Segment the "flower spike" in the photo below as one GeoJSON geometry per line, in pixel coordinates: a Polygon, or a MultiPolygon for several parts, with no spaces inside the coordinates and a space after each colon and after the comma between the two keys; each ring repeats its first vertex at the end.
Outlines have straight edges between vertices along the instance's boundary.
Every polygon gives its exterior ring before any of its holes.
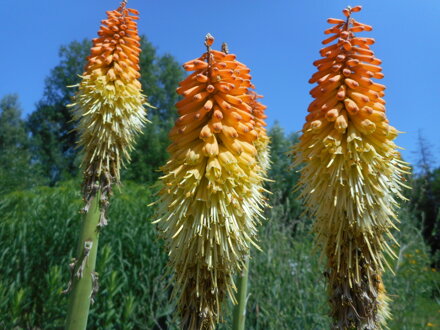
{"type": "MultiPolygon", "coordinates": [[[[74,98],[74,103],[70,105],[73,109],[74,119],[78,121],[79,145],[83,150],[84,154],[82,165],[84,169],[84,193],[86,202],[96,193],[97,189],[101,189],[101,202],[106,203],[108,196],[111,192],[111,184],[120,182],[120,169],[126,161],[130,160],[129,152],[133,149],[135,136],[140,132],[146,120],[146,99],[141,90],[139,67],[140,41],[137,28],[138,11],[126,7],[125,0],[117,10],[107,12],[107,19],[103,21],[98,33],[99,37],[93,40],[93,45],[77,94],[74,98]],[[95,187],[95,182],[99,182],[99,187],[95,187]]],[[[105,226],[106,222],[105,216],[100,224],[105,226]]]]}
{"type": "Polygon", "coordinates": [[[169,135],[172,142],[168,149],[171,158],[162,169],[164,175],[161,179],[163,187],[159,194],[159,217],[158,222],[169,251],[170,263],[175,272],[176,285],[175,292],[179,297],[179,307],[182,318],[182,329],[213,329],[219,320],[221,303],[228,294],[233,301],[235,288],[233,276],[243,268],[251,244],[256,245],[257,224],[262,216],[263,206],[262,169],[258,162],[258,151],[255,144],[259,136],[257,124],[264,125],[261,117],[257,118],[253,111],[257,108],[249,71],[245,65],[237,61],[235,55],[210,49],[215,39],[208,34],[205,40],[206,51],[202,56],[183,65],[184,69],[193,72],[181,83],[177,91],[184,98],[175,104],[180,115],[169,135]]]}
{"type": "Polygon", "coordinates": [[[380,60],[375,57],[371,49],[374,39],[356,36],[356,32],[371,31],[373,27],[356,21],[350,15],[361,10],[359,6],[342,10],[347,19],[327,19],[332,26],[324,32],[332,36],[321,42],[326,46],[320,50],[321,58],[313,63],[318,69],[309,82],[318,84],[310,92],[314,100],[310,105],[299,143],[294,147],[295,165],[304,165],[301,171],[302,196],[309,211],[316,219],[314,227],[318,242],[327,257],[328,288],[335,329],[375,329],[382,326],[389,317],[388,302],[382,280],[382,273],[388,263],[386,255],[395,256],[387,241],[388,237],[393,239],[390,230],[395,227],[397,202],[395,196],[402,198],[403,175],[408,169],[407,164],[402,161],[393,141],[399,132],[390,125],[385,113],[385,103],[383,99],[385,86],[374,81],[383,77],[380,60]]]}
{"type": "Polygon", "coordinates": [[[106,215],[113,184],[120,182],[120,167],[129,159],[129,153],[133,148],[135,135],[139,133],[146,121],[144,105],[147,105],[145,97],[141,92],[139,64],[140,45],[136,22],[139,13],[133,9],[126,8],[126,1],[123,1],[117,10],[107,12],[107,19],[103,21],[98,33],[99,37],[93,40],[93,46],[77,92],[73,99],[74,103],[69,106],[73,108],[73,120],[78,121],[77,130],[79,137],[78,145],[82,148],[84,157],[81,165],[84,171],[83,191],[85,216],[82,224],[76,257],[70,265],[71,271],[71,278],[65,293],[72,291],[69,298],[69,309],[67,314],[66,329],[86,329],[90,304],[98,290],[98,275],[95,270],[100,229],[108,223],[106,215]]]}

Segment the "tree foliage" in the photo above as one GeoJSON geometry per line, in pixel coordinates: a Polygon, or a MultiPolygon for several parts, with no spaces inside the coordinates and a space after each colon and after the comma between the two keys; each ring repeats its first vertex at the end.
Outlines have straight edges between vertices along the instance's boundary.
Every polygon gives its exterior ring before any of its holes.
{"type": "Polygon", "coordinates": [[[177,116],[177,112],[174,105],[178,100],[178,96],[175,90],[179,83],[184,77],[184,73],[177,61],[170,55],[157,56],[154,46],[143,37],[141,44],[142,52],[140,57],[141,75],[141,83],[151,105],[156,108],[149,111],[149,119],[152,123],[145,126],[142,135],[139,136],[135,150],[131,154],[132,161],[122,175],[126,179],[144,183],[152,184],[158,177],[160,173],[158,170],[160,166],[164,165],[168,157],[166,149],[170,143],[168,138],[168,134],[177,116]]]}
{"type": "Polygon", "coordinates": [[[65,179],[76,175],[78,163],[74,161],[78,151],[75,149],[76,135],[73,131],[74,125],[70,111],[66,106],[70,101],[77,88],[68,88],[80,82],[79,81],[85,64],[85,59],[88,55],[91,44],[89,40],[84,40],[80,42],[74,41],[65,46],[61,46],[59,51],[60,63],[52,69],[45,81],[44,95],[41,100],[37,103],[36,110],[29,116],[27,124],[33,139],[33,152],[42,169],[44,175],[52,185],[61,179],[65,179]]]}
{"type": "Polygon", "coordinates": [[[32,162],[29,147],[30,146],[28,134],[26,130],[25,123],[21,117],[21,109],[18,99],[18,95],[12,94],[4,96],[0,101],[0,179],[1,183],[0,188],[0,194],[26,188],[38,182],[38,171],[36,167],[32,162]]]}
{"type": "Polygon", "coordinates": [[[412,181],[412,191],[410,199],[413,208],[418,216],[421,220],[423,237],[431,248],[431,252],[433,256],[433,266],[440,267],[440,215],[439,211],[440,191],[440,168],[434,168],[435,161],[431,152],[431,148],[427,140],[426,140],[419,131],[418,142],[418,154],[417,171],[413,174],[412,181]]]}
{"type": "Polygon", "coordinates": [[[297,170],[291,167],[290,150],[291,146],[298,140],[298,135],[294,133],[287,135],[277,121],[269,130],[269,134],[271,141],[270,147],[271,165],[268,176],[270,180],[267,185],[270,192],[269,203],[271,206],[269,218],[294,226],[299,217],[301,208],[300,203],[297,199],[297,195],[294,190],[299,177],[297,170]]]}

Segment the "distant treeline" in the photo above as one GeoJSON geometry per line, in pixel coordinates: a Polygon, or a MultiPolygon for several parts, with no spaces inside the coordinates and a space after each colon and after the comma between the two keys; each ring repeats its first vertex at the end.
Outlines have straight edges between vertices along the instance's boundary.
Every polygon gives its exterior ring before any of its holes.
{"type": "MultiPolygon", "coordinates": [[[[26,119],[22,118],[18,95],[12,94],[3,96],[0,101],[0,196],[14,191],[28,189],[36,186],[47,185],[52,186],[62,181],[80,178],[80,155],[75,143],[77,139],[68,105],[76,91],[75,85],[79,82],[91,44],[89,40],[72,42],[60,48],[59,54],[60,60],[59,64],[51,70],[45,81],[44,95],[36,105],[35,109],[26,119]]],[[[129,180],[149,186],[155,183],[160,174],[159,168],[167,161],[168,133],[178,115],[174,106],[179,97],[175,92],[178,83],[186,76],[180,65],[172,55],[158,55],[154,46],[143,37],[142,42],[142,52],[140,60],[142,86],[150,104],[156,108],[149,111],[149,119],[152,123],[145,126],[143,133],[137,140],[136,148],[131,154],[132,161],[122,173],[123,180],[129,180]]],[[[426,241],[430,246],[434,257],[433,266],[440,266],[440,218],[439,214],[440,190],[440,168],[434,166],[427,142],[419,136],[419,161],[417,174],[408,175],[408,183],[414,188],[406,194],[419,221],[426,241]]],[[[291,146],[299,137],[295,134],[287,135],[276,122],[270,129],[272,166],[268,177],[275,181],[266,183],[272,193],[269,198],[272,206],[270,216],[294,228],[300,212],[300,204],[294,190],[299,175],[289,167],[291,163],[289,152],[291,146]]]]}

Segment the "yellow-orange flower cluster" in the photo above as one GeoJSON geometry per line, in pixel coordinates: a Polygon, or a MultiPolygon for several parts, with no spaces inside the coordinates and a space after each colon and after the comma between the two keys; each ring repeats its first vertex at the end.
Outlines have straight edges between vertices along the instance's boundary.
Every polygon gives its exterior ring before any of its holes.
{"type": "Polygon", "coordinates": [[[163,168],[164,175],[161,179],[163,184],[159,201],[159,224],[169,249],[170,263],[176,274],[176,293],[180,296],[179,306],[182,317],[182,329],[214,328],[219,319],[220,307],[226,293],[234,300],[234,274],[243,268],[251,244],[255,244],[257,231],[256,224],[262,216],[263,199],[262,192],[263,171],[257,160],[259,152],[254,143],[265,134],[263,118],[264,109],[250,89],[254,87],[251,82],[250,70],[243,64],[237,61],[235,55],[210,49],[214,39],[208,34],[205,43],[209,50],[201,56],[184,64],[185,70],[194,72],[181,82],[177,92],[185,98],[176,104],[180,116],[170,134],[172,143],[168,149],[171,158],[163,168]]]}
{"type": "MultiPolygon", "coordinates": [[[[120,169],[124,162],[129,159],[129,151],[133,148],[135,135],[141,131],[143,125],[146,121],[145,114],[146,99],[141,90],[139,67],[140,42],[136,21],[138,13],[135,9],[128,9],[123,2],[118,9],[107,12],[108,18],[103,21],[98,33],[99,37],[93,40],[93,46],[77,93],[72,104],[74,119],[78,121],[79,145],[83,148],[84,156],[82,165],[85,171],[84,192],[87,201],[100,187],[103,197],[109,193],[111,184],[120,180],[120,169]],[[94,184],[99,181],[98,187],[94,184]]],[[[106,224],[104,218],[101,224],[106,224]]]]}
{"type": "Polygon", "coordinates": [[[354,33],[372,30],[371,26],[357,22],[351,16],[352,12],[360,11],[361,6],[344,9],[345,20],[331,18],[327,21],[334,25],[325,31],[330,37],[322,41],[324,45],[334,42],[319,51],[323,58],[313,62],[318,70],[309,81],[318,85],[309,92],[315,100],[310,104],[300,140],[294,149],[297,165],[303,164],[300,183],[303,189],[302,195],[309,210],[316,218],[315,227],[318,243],[322,245],[328,260],[329,292],[336,329],[376,329],[389,315],[387,301],[381,275],[387,262],[384,254],[395,255],[385,239],[392,238],[390,230],[394,225],[396,202],[394,195],[401,197],[402,175],[407,169],[399,154],[393,141],[398,133],[394,127],[390,126],[385,114],[384,85],[374,82],[373,78],[379,79],[383,77],[380,60],[375,57],[370,47],[374,42],[372,38],[358,37],[354,33]]]}

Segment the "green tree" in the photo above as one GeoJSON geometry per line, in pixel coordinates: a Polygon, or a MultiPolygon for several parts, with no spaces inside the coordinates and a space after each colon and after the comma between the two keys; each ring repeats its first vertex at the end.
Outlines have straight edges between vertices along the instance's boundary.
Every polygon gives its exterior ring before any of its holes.
{"type": "Polygon", "coordinates": [[[0,186],[0,194],[20,189],[24,189],[29,187],[39,181],[40,177],[35,167],[31,163],[31,156],[29,150],[29,139],[26,131],[25,124],[21,117],[21,110],[17,94],[10,94],[3,97],[0,101],[0,180],[2,183],[0,186]]]}
{"type": "Polygon", "coordinates": [[[419,131],[418,142],[418,149],[419,158],[417,164],[419,171],[413,174],[411,200],[412,205],[422,222],[422,230],[423,236],[430,248],[433,255],[433,266],[440,267],[440,215],[439,211],[440,199],[440,168],[434,168],[435,161],[431,152],[431,148],[427,140],[422,135],[419,131]]]}
{"type": "Polygon", "coordinates": [[[290,227],[294,227],[297,223],[295,221],[299,219],[301,207],[300,203],[297,199],[297,194],[294,190],[299,178],[299,174],[291,166],[291,158],[290,151],[292,146],[296,143],[298,138],[297,134],[293,133],[288,136],[276,121],[269,131],[269,135],[271,140],[270,148],[271,162],[271,167],[269,173],[269,178],[274,181],[268,183],[268,190],[272,192],[269,198],[269,202],[272,207],[269,211],[271,219],[275,219],[290,227]]]}
{"type": "Polygon", "coordinates": [[[56,67],[52,69],[48,77],[46,78],[43,98],[38,102],[36,110],[29,116],[27,124],[32,135],[33,139],[33,152],[36,156],[36,160],[41,166],[44,174],[52,185],[61,179],[69,178],[76,175],[78,166],[75,160],[77,153],[75,146],[76,140],[76,134],[73,132],[74,124],[71,120],[71,114],[66,105],[70,103],[76,89],[68,87],[79,83],[80,79],[79,75],[83,73],[86,58],[89,54],[91,44],[89,40],[84,39],[82,42],[74,41],[66,46],[61,46],[59,52],[60,62],[56,67]]]}
{"type": "Polygon", "coordinates": [[[149,119],[152,123],[144,127],[143,134],[138,137],[137,145],[131,156],[132,160],[130,164],[123,174],[126,179],[149,184],[154,183],[160,174],[159,167],[164,165],[168,157],[166,149],[170,143],[168,137],[168,133],[172,127],[177,115],[177,111],[174,105],[178,101],[179,97],[175,90],[180,82],[184,77],[184,72],[174,58],[168,54],[158,57],[155,48],[144,37],[141,44],[142,50],[140,62],[141,70],[141,81],[144,91],[148,96],[149,102],[156,108],[149,111],[149,119]]]}

